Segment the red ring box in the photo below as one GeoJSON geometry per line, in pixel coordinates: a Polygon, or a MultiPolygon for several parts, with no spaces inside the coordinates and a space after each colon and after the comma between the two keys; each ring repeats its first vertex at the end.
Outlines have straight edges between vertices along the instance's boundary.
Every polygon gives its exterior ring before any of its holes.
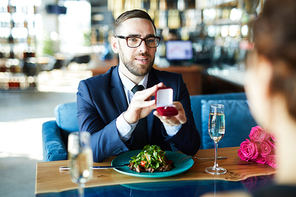
{"type": "Polygon", "coordinates": [[[156,93],[155,97],[157,109],[156,109],[160,115],[165,116],[174,116],[178,114],[178,111],[172,106],[173,100],[173,89],[168,87],[166,88],[159,88],[156,93]]]}

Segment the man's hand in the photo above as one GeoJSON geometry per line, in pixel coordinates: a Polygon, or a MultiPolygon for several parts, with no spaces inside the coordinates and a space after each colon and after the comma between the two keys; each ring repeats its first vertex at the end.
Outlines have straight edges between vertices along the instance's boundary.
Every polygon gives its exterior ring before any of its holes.
{"type": "Polygon", "coordinates": [[[167,124],[168,125],[172,126],[176,126],[180,124],[184,124],[188,121],[187,120],[184,109],[182,105],[179,101],[175,101],[174,103],[173,101],[173,107],[177,108],[178,114],[174,116],[162,116],[156,111],[155,110],[153,114],[159,118],[162,122],[167,124]]]}
{"type": "Polygon", "coordinates": [[[151,97],[154,96],[158,88],[165,87],[163,83],[160,83],[154,86],[141,91],[136,92],[131,101],[129,106],[127,110],[123,115],[125,119],[128,123],[132,124],[136,122],[140,119],[145,117],[149,115],[152,110],[156,108],[155,100],[151,100],[151,97]]]}

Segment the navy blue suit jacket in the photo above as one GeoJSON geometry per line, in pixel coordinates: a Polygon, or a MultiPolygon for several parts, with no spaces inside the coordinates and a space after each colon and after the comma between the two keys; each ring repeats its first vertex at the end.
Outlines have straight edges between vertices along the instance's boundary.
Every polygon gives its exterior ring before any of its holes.
{"type": "MultiPolygon", "coordinates": [[[[120,138],[116,125],[116,119],[121,113],[127,110],[128,105],[122,82],[119,76],[118,65],[110,68],[106,73],[83,80],[79,84],[77,95],[77,114],[80,131],[87,131],[91,133],[91,144],[95,163],[101,161],[113,155],[117,155],[121,153],[129,150],[129,144],[123,142],[120,138]]],[[[200,144],[200,137],[195,125],[192,113],[189,94],[181,74],[172,73],[158,70],[152,68],[149,75],[147,88],[151,87],[156,84],[162,82],[168,87],[173,88],[174,92],[173,100],[181,102],[186,113],[187,121],[181,128],[177,134],[171,137],[167,135],[163,125],[161,121],[151,113],[147,117],[147,126],[149,144],[154,145],[158,145],[164,150],[179,150],[186,154],[194,155],[198,151],[200,144]]],[[[127,142],[132,143],[132,138],[127,142]]]]}

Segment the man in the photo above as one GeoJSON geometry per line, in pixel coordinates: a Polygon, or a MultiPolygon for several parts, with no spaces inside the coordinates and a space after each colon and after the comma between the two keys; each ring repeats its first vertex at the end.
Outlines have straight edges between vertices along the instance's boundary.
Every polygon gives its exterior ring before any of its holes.
{"type": "Polygon", "coordinates": [[[145,12],[141,10],[131,10],[120,15],[116,20],[114,24],[114,36],[111,41],[111,45],[114,52],[119,54],[119,65],[111,68],[107,73],[81,81],[78,88],[77,96],[78,118],[79,126],[81,131],[87,131],[91,133],[91,143],[95,162],[101,161],[113,155],[116,155],[129,150],[141,149],[147,144],[160,146],[163,150],[179,150],[187,154],[194,155],[199,148],[200,142],[200,137],[195,125],[191,109],[189,94],[181,75],[172,73],[157,71],[153,67],[156,49],[159,43],[160,38],[156,36],[156,29],[150,16],[145,12]],[[156,106],[154,98],[157,89],[165,86],[173,88],[174,92],[174,101],[173,105],[178,111],[178,115],[169,117],[162,116],[155,110],[156,106]],[[145,88],[135,93],[132,92],[135,85],[141,85],[145,88]]]}

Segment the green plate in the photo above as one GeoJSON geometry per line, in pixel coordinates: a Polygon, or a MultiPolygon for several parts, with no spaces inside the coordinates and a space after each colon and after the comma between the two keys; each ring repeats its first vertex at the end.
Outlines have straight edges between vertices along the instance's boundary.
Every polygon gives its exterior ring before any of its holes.
{"type": "MultiPolygon", "coordinates": [[[[165,151],[168,159],[173,161],[175,166],[172,170],[164,172],[152,172],[154,173],[147,172],[143,172],[139,173],[129,169],[128,167],[114,168],[114,170],[120,173],[128,175],[137,177],[152,178],[157,178],[173,176],[184,172],[191,168],[193,166],[194,162],[192,158],[188,159],[181,163],[177,163],[180,159],[186,156],[186,155],[182,153],[169,151],[165,151]]],[[[118,156],[114,159],[112,160],[111,164],[112,166],[121,165],[128,163],[130,162],[132,156],[137,155],[142,150],[133,150],[135,151],[131,151],[123,153],[118,156]]]]}

